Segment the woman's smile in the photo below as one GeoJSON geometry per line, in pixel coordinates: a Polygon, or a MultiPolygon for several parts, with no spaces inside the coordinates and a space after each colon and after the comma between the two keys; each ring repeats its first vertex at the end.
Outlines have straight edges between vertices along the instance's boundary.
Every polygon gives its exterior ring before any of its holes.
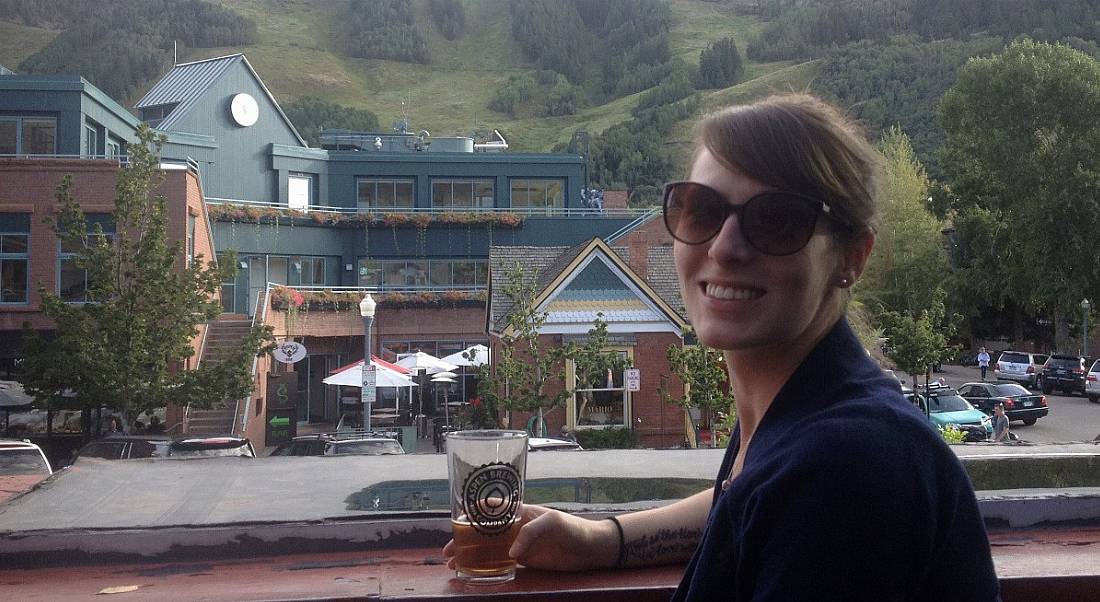
{"type": "Polygon", "coordinates": [[[709,298],[726,301],[730,300],[741,301],[749,301],[757,299],[765,295],[766,291],[753,287],[748,287],[741,285],[722,285],[714,283],[706,282],[703,285],[705,295],[709,298]]]}

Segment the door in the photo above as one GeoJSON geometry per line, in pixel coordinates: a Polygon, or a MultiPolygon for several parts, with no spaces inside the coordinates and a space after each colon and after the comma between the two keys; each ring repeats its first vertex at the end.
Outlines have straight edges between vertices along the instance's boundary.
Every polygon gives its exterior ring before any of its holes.
{"type": "Polygon", "coordinates": [[[253,316],[255,312],[259,298],[265,293],[267,279],[266,266],[266,258],[262,256],[253,256],[248,259],[248,268],[249,304],[247,310],[248,316],[253,316]]]}

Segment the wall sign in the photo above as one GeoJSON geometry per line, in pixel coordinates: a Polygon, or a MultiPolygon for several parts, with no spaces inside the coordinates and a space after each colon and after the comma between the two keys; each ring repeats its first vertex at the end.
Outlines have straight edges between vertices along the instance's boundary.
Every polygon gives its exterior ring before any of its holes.
{"type": "Polygon", "coordinates": [[[292,341],[285,341],[277,345],[273,353],[274,358],[279,361],[290,364],[296,363],[306,357],[307,351],[303,344],[292,341]]]}

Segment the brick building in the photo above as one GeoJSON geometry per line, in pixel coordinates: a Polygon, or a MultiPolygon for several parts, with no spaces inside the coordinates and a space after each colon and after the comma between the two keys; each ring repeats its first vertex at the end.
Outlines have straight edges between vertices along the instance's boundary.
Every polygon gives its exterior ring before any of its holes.
{"type": "MultiPolygon", "coordinates": [[[[305,359],[291,366],[260,357],[255,368],[256,393],[227,409],[188,412],[185,429],[242,433],[264,445],[269,373],[295,372],[298,423],[334,424],[349,408],[354,393],[321,384],[333,370],[363,357],[363,327],[355,305],[368,290],[379,302],[370,345],[384,360],[420,350],[440,357],[489,340],[485,318],[491,285],[490,248],[585,248],[594,239],[605,240],[587,252],[611,267],[602,275],[638,292],[637,299],[661,309],[665,331],[643,335],[679,340],[681,309],[667,309],[664,291],[676,284],[669,265],[649,260],[652,253],[667,253],[667,239],[655,208],[633,209],[612,192],[602,208],[584,204],[584,157],[578,154],[510,152],[504,138],[438,137],[403,123],[388,132],[325,131],[319,149],[307,145],[243,54],[175,65],[134,107],[134,113],[168,139],[160,154],[167,176],[163,189],[171,204],[171,235],[187,242],[188,255],[209,257],[232,249],[238,256],[239,275],[223,284],[220,295],[226,313],[195,341],[198,363],[206,351],[254,321],[273,325],[277,339],[295,339],[308,349],[305,359]],[[286,303],[292,289],[304,298],[301,306],[286,303]]],[[[74,193],[91,218],[107,225],[115,176],[141,121],[79,76],[0,76],[0,233],[3,237],[4,295],[0,303],[0,358],[12,369],[22,346],[15,332],[26,319],[48,329],[37,315],[37,289],[44,286],[80,303],[81,275],[71,271],[41,219],[53,211],[54,191],[63,174],[74,174],[74,193]]],[[[392,404],[400,423],[411,423],[421,411],[429,420],[444,416],[446,400],[463,401],[476,395],[473,378],[468,372],[448,387],[425,383],[426,405],[417,409],[391,391],[380,392],[379,405],[392,404]]],[[[626,412],[640,430],[666,419],[636,401],[626,412]]],[[[664,438],[644,435],[656,445],[672,444],[664,438]]],[[[636,354],[638,366],[659,360],[636,354]]]]}

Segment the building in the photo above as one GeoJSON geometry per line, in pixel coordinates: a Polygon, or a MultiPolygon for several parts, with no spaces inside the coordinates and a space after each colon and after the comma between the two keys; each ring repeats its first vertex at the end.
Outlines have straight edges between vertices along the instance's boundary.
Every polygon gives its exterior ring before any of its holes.
{"type": "MultiPolygon", "coordinates": [[[[584,198],[584,157],[575,154],[503,152],[508,144],[499,133],[489,142],[466,137],[439,137],[401,125],[391,132],[325,131],[321,148],[309,148],[245,57],[240,54],[176,65],[134,105],[140,118],[166,136],[161,161],[178,180],[180,196],[196,190],[205,202],[179,216],[178,232],[191,241],[210,233],[208,253],[236,252],[239,271],[220,291],[227,318],[262,320],[274,326],[277,338],[294,338],[308,349],[307,357],[290,368],[264,357],[257,365],[258,393],[231,411],[207,416],[226,431],[243,432],[262,442],[267,375],[291,369],[297,374],[297,417],[300,422],[334,423],[345,410],[338,392],[320,382],[333,370],[362,357],[362,323],[353,306],[367,289],[380,300],[371,348],[387,360],[418,349],[440,357],[477,343],[487,343],[485,313],[490,284],[490,247],[573,247],[597,238],[613,245],[626,234],[653,230],[655,211],[614,206],[590,207],[584,198]]],[[[5,170],[27,180],[46,163],[63,170],[117,169],[140,121],[79,77],[13,76],[0,78],[0,153],[5,170]]],[[[46,260],[26,259],[26,301],[6,302],[0,312],[0,325],[18,325],[34,305],[32,288],[57,280],[56,250],[46,260]]],[[[463,400],[474,396],[469,377],[448,389],[429,387],[430,402],[423,413],[433,418],[442,399],[463,400]]],[[[109,214],[109,175],[102,175],[77,190],[109,214]]],[[[20,184],[0,185],[0,205],[7,216],[29,201],[20,184]]],[[[30,231],[30,248],[50,242],[30,231]]],[[[41,184],[40,198],[48,199],[52,185],[41,184]]],[[[17,230],[30,218],[19,218],[8,227],[17,230]]],[[[626,279],[644,282],[644,270],[626,279]]],[[[17,357],[14,346],[5,356],[17,357]]]]}

